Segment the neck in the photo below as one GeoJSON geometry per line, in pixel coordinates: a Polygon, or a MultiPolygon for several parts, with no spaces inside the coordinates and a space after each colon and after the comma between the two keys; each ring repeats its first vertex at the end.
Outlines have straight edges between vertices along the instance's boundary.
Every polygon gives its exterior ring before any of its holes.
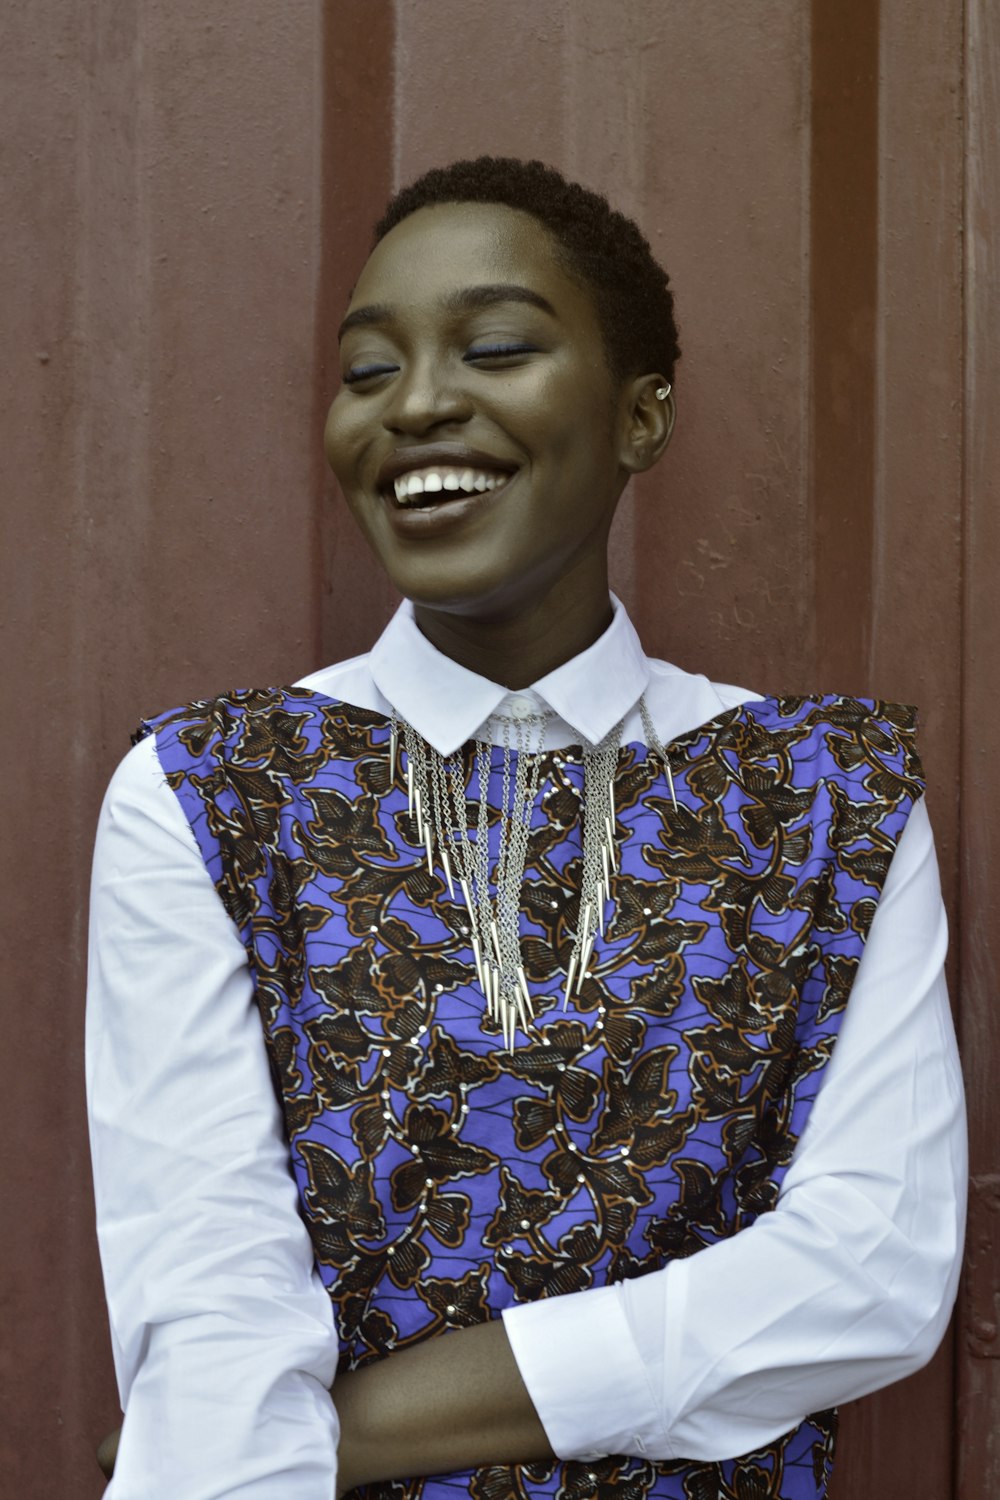
{"type": "Polygon", "coordinates": [[[494,614],[446,611],[414,603],[414,618],[420,630],[439,651],[474,672],[512,690],[524,689],[592,645],[608,627],[613,617],[606,573],[589,588],[578,587],[580,580],[570,577],[560,581],[541,599],[529,601],[510,612],[494,614]]]}

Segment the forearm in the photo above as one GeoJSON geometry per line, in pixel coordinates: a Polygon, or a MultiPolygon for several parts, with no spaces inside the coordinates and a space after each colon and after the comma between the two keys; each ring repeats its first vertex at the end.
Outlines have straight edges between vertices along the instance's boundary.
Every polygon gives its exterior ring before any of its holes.
{"type": "Polygon", "coordinates": [[[338,1475],[338,1493],[363,1483],[451,1472],[488,1463],[529,1462],[554,1457],[544,1431],[519,1372],[501,1319],[443,1335],[337,1378],[332,1393],[341,1423],[338,1475]]]}
{"type": "Polygon", "coordinates": [[[112,779],[98,828],[91,893],[86,1039],[88,1114],[94,1161],[95,1209],[121,1402],[128,1413],[116,1462],[115,1496],[190,1497],[209,1493],[292,1497],[331,1492],[338,1436],[327,1389],[336,1369],[337,1339],[331,1302],[315,1272],[312,1249],[288,1167],[288,1148],[243,942],[221,903],[150,739],[134,747],[112,779]]]}

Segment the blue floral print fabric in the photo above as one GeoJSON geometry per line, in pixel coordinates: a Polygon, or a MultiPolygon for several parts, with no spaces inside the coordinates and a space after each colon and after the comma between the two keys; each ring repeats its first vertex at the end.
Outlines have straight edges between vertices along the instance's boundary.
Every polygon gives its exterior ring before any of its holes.
{"type": "MultiPolygon", "coordinates": [[[[521,916],[522,951],[537,1023],[510,1051],[483,1009],[462,899],[428,863],[406,803],[405,761],[391,778],[386,717],[300,688],[236,691],[143,721],[136,738],[155,732],[159,762],[188,819],[217,890],[246,946],[302,1208],[335,1317],[344,1369],[499,1314],[508,1305],[640,1276],[743,1230],[771,1209],[829,1062],[894,849],[922,784],[911,708],[843,697],[767,698],[731,710],[668,745],[676,803],[660,760],[637,742],[622,747],[615,786],[619,864],[605,926],[580,992],[564,1005],[563,986],[579,909],[583,767],[580,747],[544,754],[529,840],[521,916]]],[[[827,1493],[836,1415],[825,1411],[758,1452],[719,1463],[653,1462],[613,1455],[598,1462],[498,1466],[367,1488],[368,1497],[597,1500],[813,1500],[827,1493]]],[[[491,856],[498,852],[503,750],[493,751],[489,798],[491,856]]],[[[473,746],[461,751],[474,834],[477,817],[473,746]]]]}

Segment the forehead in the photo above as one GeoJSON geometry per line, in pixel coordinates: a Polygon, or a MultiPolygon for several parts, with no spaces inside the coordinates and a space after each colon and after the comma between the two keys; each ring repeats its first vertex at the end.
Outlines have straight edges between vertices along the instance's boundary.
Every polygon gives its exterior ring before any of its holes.
{"type": "Polygon", "coordinates": [[[357,280],[348,310],[375,303],[388,305],[401,317],[443,312],[455,292],[482,284],[516,284],[538,293],[551,304],[558,319],[599,335],[596,313],[589,291],[570,275],[560,262],[557,243],[545,226],[527,212],[495,204],[459,203],[423,207],[400,222],[374,249],[357,280]]]}

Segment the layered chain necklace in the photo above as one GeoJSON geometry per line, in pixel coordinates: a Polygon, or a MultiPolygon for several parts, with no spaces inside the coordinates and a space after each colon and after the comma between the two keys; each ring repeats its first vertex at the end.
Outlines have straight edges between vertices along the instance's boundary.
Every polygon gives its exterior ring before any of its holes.
{"type": "MultiPolygon", "coordinates": [[[[389,743],[391,780],[395,778],[401,742],[405,750],[408,805],[432,875],[437,857],[453,900],[457,880],[470,916],[470,941],[487,1012],[500,1028],[505,1048],[512,1049],[517,1028],[528,1034],[533,1018],[532,1000],[521,957],[519,918],[531,820],[539,783],[546,717],[536,713],[516,718],[493,716],[485,726],[499,725],[503,754],[499,849],[494,878],[496,897],[490,896],[489,819],[488,793],[493,741],[475,740],[475,776],[479,792],[475,839],[471,837],[462,752],[445,758],[393,710],[389,743]]],[[[612,878],[620,869],[616,837],[615,782],[624,718],[597,745],[584,746],[583,829],[583,865],[578,923],[564,984],[564,1009],[587,977],[596,936],[604,934],[606,905],[612,896],[612,878]]],[[[664,748],[655,734],[644,696],[639,703],[646,740],[665,765],[675,808],[672,772],[664,748]]]]}

